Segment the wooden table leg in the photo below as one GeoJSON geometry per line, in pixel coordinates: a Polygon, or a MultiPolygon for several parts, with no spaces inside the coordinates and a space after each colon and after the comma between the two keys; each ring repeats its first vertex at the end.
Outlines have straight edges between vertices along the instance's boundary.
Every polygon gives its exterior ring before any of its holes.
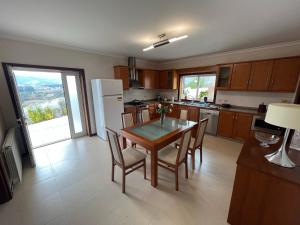
{"type": "Polygon", "coordinates": [[[155,149],[151,151],[151,185],[154,187],[158,186],[157,185],[157,150],[155,149]]]}

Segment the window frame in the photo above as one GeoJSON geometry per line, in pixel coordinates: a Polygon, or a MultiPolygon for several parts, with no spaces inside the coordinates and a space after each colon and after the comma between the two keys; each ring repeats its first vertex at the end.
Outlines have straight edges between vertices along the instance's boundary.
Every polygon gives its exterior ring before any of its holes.
{"type": "MultiPolygon", "coordinates": [[[[178,95],[178,99],[181,101],[189,101],[200,102],[200,100],[191,100],[187,99],[187,100],[180,98],[180,95],[182,87],[182,83],[181,81],[182,77],[193,76],[210,75],[215,75],[216,79],[215,80],[215,85],[214,92],[213,101],[206,101],[209,103],[215,103],[216,98],[217,86],[218,76],[217,72],[213,71],[209,71],[211,72],[197,72],[193,73],[181,74],[179,75],[179,79],[178,84],[179,82],[178,95]]],[[[199,78],[198,81],[199,83],[199,78]]],[[[198,93],[198,88],[197,91],[198,93]]]]}

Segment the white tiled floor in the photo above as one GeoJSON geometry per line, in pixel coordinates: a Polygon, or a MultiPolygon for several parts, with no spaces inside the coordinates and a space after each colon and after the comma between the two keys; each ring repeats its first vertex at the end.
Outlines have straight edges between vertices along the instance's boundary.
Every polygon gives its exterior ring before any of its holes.
{"type": "MultiPolygon", "coordinates": [[[[242,145],[238,143],[216,137],[206,136],[204,140],[204,160],[201,168],[198,164],[194,172],[190,168],[188,181],[184,177],[184,168],[182,166],[179,181],[180,192],[176,192],[174,186],[174,174],[159,167],[159,184],[157,188],[152,188],[149,179],[144,181],[142,170],[137,171],[127,176],[126,195],[121,193],[120,176],[120,169],[116,169],[115,183],[111,182],[110,178],[111,159],[107,143],[96,137],[86,137],[74,140],[65,141],[41,148],[36,150],[37,169],[25,168],[23,183],[17,187],[14,199],[6,204],[0,205],[0,225],[108,225],[133,224],[144,225],[178,225],[182,224],[213,225],[222,225],[226,223],[236,165],[236,160],[242,145]]],[[[150,161],[148,160],[147,176],[150,177],[150,161]]]]}

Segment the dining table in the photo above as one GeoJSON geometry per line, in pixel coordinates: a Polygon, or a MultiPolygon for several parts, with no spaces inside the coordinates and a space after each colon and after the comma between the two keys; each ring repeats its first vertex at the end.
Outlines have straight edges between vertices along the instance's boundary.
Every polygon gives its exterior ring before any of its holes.
{"type": "Polygon", "coordinates": [[[162,123],[160,119],[155,119],[142,124],[140,124],[127,128],[121,129],[121,134],[123,138],[123,148],[127,147],[126,139],[130,140],[133,143],[135,143],[149,151],[151,155],[151,186],[156,187],[158,182],[157,173],[157,163],[158,151],[177,140],[181,137],[182,133],[190,129],[193,129],[199,123],[192,121],[179,119],[171,117],[165,117],[162,123]]]}

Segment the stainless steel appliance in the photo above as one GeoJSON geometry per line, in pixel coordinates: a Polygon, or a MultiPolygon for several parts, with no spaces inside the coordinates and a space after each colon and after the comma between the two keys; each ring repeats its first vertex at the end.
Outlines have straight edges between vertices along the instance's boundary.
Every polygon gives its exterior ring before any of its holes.
{"type": "Polygon", "coordinates": [[[210,109],[201,109],[200,112],[200,119],[208,118],[208,125],[207,123],[206,133],[213,134],[211,135],[215,135],[217,134],[218,120],[219,116],[219,112],[218,110],[210,109]]]}
{"type": "Polygon", "coordinates": [[[143,89],[143,87],[140,82],[139,77],[138,71],[136,67],[136,58],[134,57],[129,57],[128,60],[129,77],[129,86],[132,88],[143,89]]]}
{"type": "Polygon", "coordinates": [[[136,119],[137,123],[141,123],[141,110],[146,107],[147,107],[147,104],[144,102],[140,100],[136,100],[136,99],[129,102],[127,102],[124,104],[134,106],[136,109],[136,119]]]}
{"type": "Polygon", "coordinates": [[[251,130],[256,131],[254,130],[261,131],[278,135],[282,135],[285,131],[285,129],[284,128],[269,124],[270,123],[265,122],[265,115],[254,115],[253,118],[252,123],[251,130]]]}

